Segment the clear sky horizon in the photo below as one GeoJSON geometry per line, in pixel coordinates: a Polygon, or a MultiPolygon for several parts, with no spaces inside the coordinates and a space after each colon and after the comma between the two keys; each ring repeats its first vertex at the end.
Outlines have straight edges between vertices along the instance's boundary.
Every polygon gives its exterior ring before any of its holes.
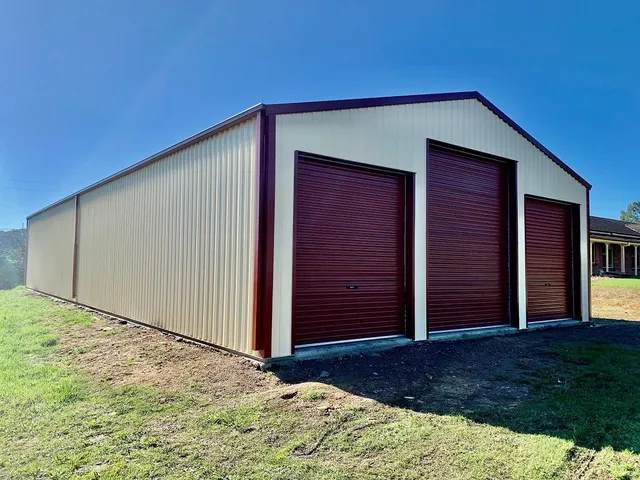
{"type": "Polygon", "coordinates": [[[0,229],[21,227],[29,214],[255,104],[470,90],[479,91],[592,184],[591,206],[593,215],[617,218],[626,205],[640,198],[637,140],[640,136],[640,31],[637,27],[640,6],[630,1],[622,7],[593,2],[463,2],[449,1],[397,2],[199,1],[176,2],[171,0],[97,1],[64,0],[60,2],[0,0],[0,229]]]}

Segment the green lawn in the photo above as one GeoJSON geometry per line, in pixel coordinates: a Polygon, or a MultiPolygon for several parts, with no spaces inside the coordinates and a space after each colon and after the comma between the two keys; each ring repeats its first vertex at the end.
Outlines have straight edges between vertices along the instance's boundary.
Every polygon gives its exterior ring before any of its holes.
{"type": "Polygon", "coordinates": [[[640,277],[628,278],[618,278],[596,277],[592,277],[593,286],[594,285],[605,287],[619,288],[636,289],[640,289],[640,277]]]}
{"type": "MultiPolygon", "coordinates": [[[[555,352],[561,363],[532,372],[527,382],[535,395],[513,410],[462,412],[458,415],[438,415],[389,406],[345,393],[334,387],[318,384],[298,385],[299,394],[292,398],[282,394],[294,388],[288,385],[244,395],[220,398],[202,393],[188,385],[170,391],[149,386],[113,386],[108,376],[92,375],[77,367],[72,354],[64,353],[60,340],[62,331],[89,331],[93,321],[91,315],[15,290],[0,293],[0,478],[113,479],[167,478],[208,479],[336,479],[360,478],[393,479],[477,479],[640,478],[640,413],[640,351],[598,343],[569,345],[555,352]],[[334,402],[333,410],[325,409],[326,402],[334,402]]],[[[117,333],[103,336],[99,341],[112,342],[117,333]]]]}

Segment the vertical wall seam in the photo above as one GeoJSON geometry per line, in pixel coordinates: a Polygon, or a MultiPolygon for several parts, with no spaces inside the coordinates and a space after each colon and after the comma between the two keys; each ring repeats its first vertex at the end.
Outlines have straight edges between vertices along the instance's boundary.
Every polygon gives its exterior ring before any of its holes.
{"type": "Polygon", "coordinates": [[[29,241],[30,220],[28,217],[26,223],[25,246],[25,256],[23,264],[23,280],[24,286],[28,284],[27,276],[28,268],[29,241]]]}
{"type": "Polygon", "coordinates": [[[77,297],[77,271],[78,245],[79,214],[79,195],[74,196],[74,208],[75,212],[74,233],[73,257],[72,276],[72,292],[71,296],[74,301],[77,297]]]}

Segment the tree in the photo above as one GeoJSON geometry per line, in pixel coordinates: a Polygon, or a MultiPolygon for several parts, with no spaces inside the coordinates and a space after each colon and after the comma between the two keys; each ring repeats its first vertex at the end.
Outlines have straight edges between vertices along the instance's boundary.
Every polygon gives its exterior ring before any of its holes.
{"type": "Polygon", "coordinates": [[[23,229],[10,230],[0,231],[0,290],[5,289],[10,289],[23,283],[26,231],[23,229]]]}
{"type": "Polygon", "coordinates": [[[629,204],[626,211],[620,211],[620,220],[631,223],[636,223],[640,224],[640,201],[636,201],[630,204],[629,204]]]}
{"type": "Polygon", "coordinates": [[[7,258],[0,257],[0,290],[10,289],[22,283],[22,279],[20,277],[23,269],[18,267],[15,262],[7,258]]]}

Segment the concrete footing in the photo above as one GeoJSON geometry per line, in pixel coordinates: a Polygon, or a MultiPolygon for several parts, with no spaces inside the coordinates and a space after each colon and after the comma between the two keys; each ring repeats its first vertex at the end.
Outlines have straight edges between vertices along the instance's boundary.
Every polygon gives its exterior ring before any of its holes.
{"type": "Polygon", "coordinates": [[[498,326],[498,327],[475,329],[460,330],[448,332],[439,332],[429,334],[429,341],[447,341],[495,336],[507,335],[516,333],[519,331],[517,328],[508,326],[498,326]]]}
{"type": "Polygon", "coordinates": [[[298,361],[372,353],[410,344],[444,341],[455,341],[469,339],[508,335],[550,328],[579,326],[586,322],[576,320],[566,319],[528,324],[528,329],[520,330],[514,327],[504,326],[477,329],[459,330],[448,332],[431,333],[427,341],[415,342],[408,338],[402,337],[384,339],[357,341],[347,343],[295,348],[295,355],[267,360],[264,365],[268,367],[280,364],[288,364],[298,361]]]}
{"type": "Polygon", "coordinates": [[[300,347],[295,349],[295,360],[302,360],[360,354],[379,351],[413,343],[411,339],[404,337],[396,337],[387,339],[369,340],[310,347],[300,347]]]}

